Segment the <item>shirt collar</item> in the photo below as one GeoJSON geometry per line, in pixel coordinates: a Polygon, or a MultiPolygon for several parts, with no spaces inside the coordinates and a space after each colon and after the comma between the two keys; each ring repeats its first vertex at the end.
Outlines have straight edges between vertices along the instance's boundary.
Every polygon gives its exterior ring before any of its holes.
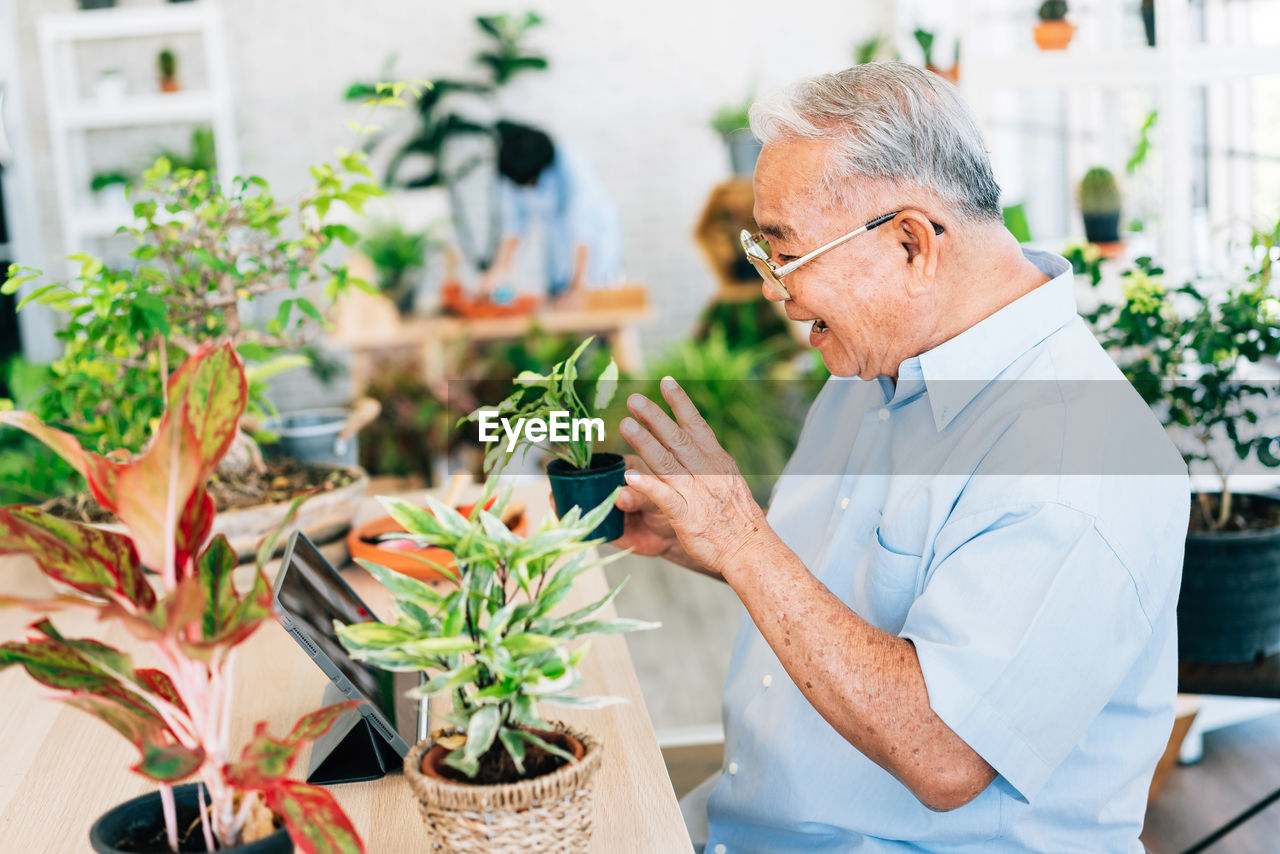
{"type": "Polygon", "coordinates": [[[984,388],[1018,358],[1077,316],[1072,268],[1068,261],[1054,253],[1023,249],[1024,256],[1051,279],[964,331],[934,348],[903,362],[898,372],[919,370],[923,376],[936,428],[940,431],[984,388]]]}

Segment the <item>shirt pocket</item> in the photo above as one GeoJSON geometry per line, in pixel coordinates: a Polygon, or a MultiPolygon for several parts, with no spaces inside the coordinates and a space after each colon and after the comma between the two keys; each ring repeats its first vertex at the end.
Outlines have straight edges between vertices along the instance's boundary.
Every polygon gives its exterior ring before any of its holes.
{"type": "Polygon", "coordinates": [[[896,635],[902,629],[908,612],[918,594],[922,556],[898,552],[886,547],[877,526],[859,583],[863,607],[858,610],[861,616],[881,629],[896,635]]]}

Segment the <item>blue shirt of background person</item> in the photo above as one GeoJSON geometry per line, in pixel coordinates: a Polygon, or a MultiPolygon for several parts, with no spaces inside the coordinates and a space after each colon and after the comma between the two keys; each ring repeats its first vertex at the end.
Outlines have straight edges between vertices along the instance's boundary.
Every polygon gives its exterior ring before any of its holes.
{"type": "Polygon", "coordinates": [[[617,206],[588,159],[574,147],[563,142],[555,142],[543,131],[514,123],[500,122],[498,164],[503,237],[494,263],[484,278],[483,289],[503,284],[510,274],[523,238],[539,230],[542,267],[547,291],[553,298],[577,298],[585,288],[612,283],[622,273],[622,225],[617,206]]]}

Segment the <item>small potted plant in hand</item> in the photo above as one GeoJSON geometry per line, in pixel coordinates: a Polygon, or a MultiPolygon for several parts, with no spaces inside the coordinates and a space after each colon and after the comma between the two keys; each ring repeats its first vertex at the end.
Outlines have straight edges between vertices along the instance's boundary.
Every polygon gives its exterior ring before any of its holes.
{"type": "Polygon", "coordinates": [[[42,615],[25,640],[0,644],[0,670],[16,663],[69,704],[99,718],[130,740],[140,752],[134,771],[159,783],[159,791],[117,806],[97,820],[90,832],[91,846],[100,854],[194,850],[281,854],[298,849],[309,854],[350,854],[364,850],[356,831],[329,792],[285,777],[301,747],[324,734],[353,703],[335,705],[303,717],[285,738],[273,737],[260,722],[237,759],[230,752],[233,692],[231,683],[234,652],[271,614],[270,588],[261,567],[273,552],[278,530],[262,543],[250,589],[240,592],[232,580],[237,558],[225,536],[210,537],[215,509],[205,485],[232,443],[249,395],[243,368],[230,344],[197,348],[166,384],[168,406],[144,452],[135,456],[86,452],[72,436],[47,426],[25,411],[0,412],[0,424],[21,428],[51,447],[87,479],[98,502],[122,520],[128,535],[68,521],[34,506],[0,507],[0,554],[28,554],[49,579],[75,591],[39,601],[0,596],[0,604],[26,607],[42,615]],[[96,611],[100,620],[115,621],[149,647],[157,667],[135,667],[129,655],[95,640],[65,638],[46,615],[69,607],[96,611]]]}
{"type": "Polygon", "coordinates": [[[574,694],[581,681],[578,665],[588,647],[569,644],[589,636],[657,627],[652,623],[622,619],[599,619],[598,611],[614,598],[620,584],[598,601],[564,615],[551,612],[568,595],[573,578],[614,558],[592,559],[590,533],[611,510],[617,491],[585,515],[572,507],[558,520],[549,516],[527,540],[510,532],[499,520],[510,499],[509,489],[486,511],[490,488],[467,517],[429,496],[427,510],[396,499],[381,499],[392,516],[418,541],[450,550],[456,558],[455,582],[448,593],[370,562],[360,562],[393,596],[396,622],[337,625],[337,636],[352,656],[387,670],[429,672],[432,677],[413,692],[419,697],[447,695],[453,708],[444,718],[455,726],[415,745],[405,758],[405,774],[419,802],[428,833],[428,850],[460,854],[483,851],[515,854],[530,851],[587,852],[591,835],[591,780],[601,761],[601,744],[591,736],[543,719],[536,704],[593,708],[619,701],[615,698],[584,698],[574,694]]]}
{"type": "Polygon", "coordinates": [[[1034,38],[1038,47],[1042,50],[1061,50],[1066,48],[1072,40],[1076,27],[1065,19],[1069,9],[1066,0],[1043,0],[1038,11],[1039,23],[1033,31],[1034,38]]]}
{"type": "Polygon", "coordinates": [[[1079,186],[1079,202],[1087,240],[1092,244],[1119,243],[1119,225],[1121,214],[1122,196],[1117,180],[1111,171],[1103,167],[1094,167],[1086,172],[1079,186]]]}
{"type": "MultiPolygon", "coordinates": [[[[586,339],[566,360],[555,365],[547,375],[525,370],[515,378],[516,390],[496,407],[480,407],[464,419],[480,423],[481,440],[491,443],[485,459],[486,472],[502,467],[517,447],[542,447],[554,456],[547,469],[557,509],[561,514],[576,506],[582,510],[599,505],[616,488],[624,485],[625,460],[616,453],[593,453],[594,442],[604,440],[604,420],[592,415],[606,409],[617,387],[618,369],[612,359],[593,384],[592,403],[589,408],[579,393],[578,359],[592,342],[594,337],[586,339]]],[[[624,515],[615,509],[603,517],[599,528],[590,533],[609,542],[623,535],[624,515]]]]}

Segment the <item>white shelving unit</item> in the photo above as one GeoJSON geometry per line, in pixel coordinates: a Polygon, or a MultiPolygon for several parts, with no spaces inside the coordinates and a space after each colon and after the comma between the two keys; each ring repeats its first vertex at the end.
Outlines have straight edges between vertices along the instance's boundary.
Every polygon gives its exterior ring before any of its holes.
{"type": "MultiPolygon", "coordinates": [[[[1070,92],[1067,122],[1074,125],[1084,115],[1107,117],[1114,107],[1115,90],[1145,90],[1151,93],[1158,113],[1157,142],[1160,155],[1158,219],[1159,257],[1173,282],[1194,275],[1193,247],[1209,239],[1209,230],[1228,224],[1218,221],[1236,214],[1211,200],[1208,212],[1197,214],[1193,202],[1196,137],[1193,120],[1198,87],[1244,80],[1263,75],[1280,75],[1280,50],[1277,46],[1249,43],[1238,37],[1248,31],[1239,18],[1245,11],[1219,2],[1214,13],[1226,26],[1208,25],[1205,42],[1193,39],[1193,15],[1205,11],[1184,0],[1156,0],[1156,46],[1109,47],[1138,14],[1136,4],[1093,4],[1090,35],[1081,31],[1066,50],[1009,52],[1007,46],[994,44],[989,31],[996,17],[1011,14],[1009,4],[996,0],[967,0],[958,18],[962,46],[961,89],[986,129],[992,122],[995,103],[1007,92],[1070,92]],[[1078,93],[1091,91],[1102,96],[1086,106],[1078,93]]],[[[1226,184],[1229,177],[1212,172],[1214,190],[1226,184]]],[[[1035,3],[1022,5],[1027,9],[1028,44],[1035,3]]],[[[1105,150],[1120,163],[1125,159],[1113,146],[1105,150]]],[[[1247,127],[1234,129],[1247,140],[1247,127]]],[[[1071,163],[1072,171],[1091,164],[1071,163]]]]}
{"type": "MultiPolygon", "coordinates": [[[[1065,124],[1114,116],[1115,90],[1147,90],[1158,112],[1159,186],[1159,257],[1170,281],[1179,282],[1196,274],[1192,248],[1239,213],[1230,204],[1215,199],[1215,194],[1249,197],[1249,179],[1238,166],[1209,163],[1208,211],[1194,209],[1196,131],[1193,125],[1196,92],[1207,85],[1236,83],[1264,75],[1280,75],[1280,46],[1248,43],[1247,4],[1210,0],[1196,6],[1184,0],[1156,0],[1156,45],[1113,49],[1080,31],[1066,51],[1040,51],[1031,46],[1016,54],[993,42],[989,30],[995,18],[1011,13],[1002,0],[966,0],[957,19],[963,48],[960,87],[989,136],[997,102],[1009,92],[1068,92],[1065,124]],[[1204,42],[1193,39],[1193,13],[1213,11],[1213,18],[1206,21],[1204,42]]],[[[1280,712],[1280,701],[1206,697],[1180,756],[1185,763],[1199,760],[1204,732],[1280,712]]],[[[1249,146],[1251,128],[1247,99],[1226,116],[1210,110],[1205,117],[1212,147],[1215,134],[1226,134],[1225,147],[1249,146]]],[[[1094,3],[1092,26],[1109,36],[1121,32],[1126,23],[1122,16],[1137,16],[1137,4],[1094,3]]],[[[1100,139],[1094,145],[1106,152],[1113,168],[1124,163],[1124,152],[1100,139]]],[[[1036,3],[1024,3],[1028,41],[1036,3]]],[[[1091,163],[1071,162],[1073,181],[1091,163]]]]}
{"type": "Polygon", "coordinates": [[[51,141],[51,151],[65,254],[91,250],[95,241],[108,237],[132,219],[130,209],[96,205],[89,192],[91,131],[199,123],[213,128],[218,174],[224,178],[239,174],[239,165],[230,75],[220,4],[215,0],[197,2],[74,12],[40,17],[37,28],[51,141]],[[78,52],[85,43],[118,41],[126,51],[130,39],[193,35],[199,38],[208,84],[200,90],[150,94],[129,94],[111,100],[95,100],[91,92],[82,91],[78,52]]]}

